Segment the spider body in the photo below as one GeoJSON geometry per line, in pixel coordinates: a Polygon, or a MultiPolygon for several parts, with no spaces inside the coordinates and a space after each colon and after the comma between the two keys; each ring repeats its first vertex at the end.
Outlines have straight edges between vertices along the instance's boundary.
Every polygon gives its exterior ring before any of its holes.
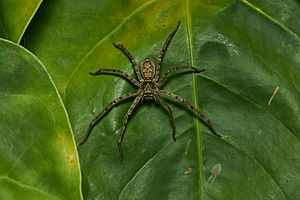
{"type": "Polygon", "coordinates": [[[156,102],[157,102],[157,100],[156,96],[159,90],[158,86],[150,80],[148,82],[147,80],[141,83],[141,89],[139,90],[142,95],[143,95],[142,100],[150,101],[153,100],[156,102]]]}
{"type": "Polygon", "coordinates": [[[170,68],[160,77],[160,65],[165,54],[167,48],[171,40],[179,28],[180,22],[178,22],[177,27],[170,33],[163,46],[157,59],[157,63],[155,65],[150,58],[145,58],[141,65],[140,69],[139,69],[136,61],[129,51],[122,45],[113,43],[113,45],[124,53],[132,63],[137,79],[136,79],[127,73],[123,71],[115,69],[101,68],[94,73],[90,72],[90,75],[96,76],[103,74],[107,74],[119,76],[128,81],[136,87],[137,91],[127,93],[115,99],[96,116],[91,122],[84,137],[80,142],[79,145],[83,144],[87,141],[92,130],[101,119],[115,106],[128,99],[134,99],[124,118],[119,137],[117,143],[121,159],[123,159],[123,154],[122,143],[125,133],[125,131],[129,118],[138,104],[144,101],[153,101],[161,106],[169,116],[173,131],[172,136],[174,141],[176,141],[175,134],[176,134],[175,121],[170,107],[168,103],[169,99],[173,99],[184,105],[194,114],[198,117],[203,124],[207,126],[210,131],[216,136],[221,137],[215,130],[207,117],[204,116],[200,110],[195,108],[192,104],[185,99],[171,92],[161,89],[169,74],[174,71],[187,69],[191,73],[199,73],[205,70],[189,66],[179,66],[170,68]]]}

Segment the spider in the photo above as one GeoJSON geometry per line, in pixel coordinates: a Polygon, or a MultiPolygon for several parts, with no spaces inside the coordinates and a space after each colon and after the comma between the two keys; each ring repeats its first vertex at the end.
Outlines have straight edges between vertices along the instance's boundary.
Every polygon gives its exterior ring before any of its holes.
{"type": "Polygon", "coordinates": [[[204,125],[216,136],[221,137],[215,130],[208,118],[203,115],[201,111],[196,108],[189,102],[185,99],[171,92],[161,89],[162,86],[168,77],[170,73],[179,70],[183,70],[187,69],[191,73],[199,73],[205,71],[205,69],[200,69],[190,66],[179,66],[170,68],[160,77],[160,69],[161,63],[166,51],[167,47],[177,31],[180,25],[180,20],[175,29],[169,34],[157,59],[156,66],[150,58],[145,58],[139,70],[136,60],[128,50],[121,44],[117,44],[113,43],[114,47],[123,52],[130,60],[135,72],[137,79],[123,71],[115,69],[101,68],[95,72],[88,73],[93,76],[104,74],[116,75],[126,80],[135,86],[138,90],[127,93],[113,100],[92,120],[87,129],[86,133],[78,145],[84,144],[88,139],[92,130],[103,117],[115,106],[128,99],[134,99],[125,116],[123,122],[117,143],[121,160],[123,160],[123,154],[122,141],[123,141],[128,120],[139,103],[146,101],[151,101],[157,103],[168,113],[173,131],[172,136],[173,140],[176,141],[175,134],[176,134],[175,121],[170,107],[166,99],[171,98],[186,106],[193,113],[197,116],[204,125]]]}

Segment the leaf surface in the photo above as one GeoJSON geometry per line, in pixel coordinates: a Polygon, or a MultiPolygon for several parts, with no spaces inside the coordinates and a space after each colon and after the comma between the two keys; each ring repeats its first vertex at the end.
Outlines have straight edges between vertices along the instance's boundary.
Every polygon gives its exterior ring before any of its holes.
{"type": "Polygon", "coordinates": [[[0,0],[0,37],[3,38],[8,39],[16,43],[19,43],[29,23],[42,2],[42,0],[28,0],[24,1],[12,0],[6,1],[8,0],[0,0]]]}
{"type": "Polygon", "coordinates": [[[162,65],[162,72],[169,67],[190,65],[207,68],[203,74],[173,76],[167,83],[164,88],[186,98],[207,115],[223,138],[215,137],[187,111],[176,104],[172,106],[177,128],[177,143],[172,142],[171,136],[172,132],[168,117],[156,104],[147,104],[140,107],[130,119],[124,140],[125,160],[120,164],[116,143],[123,118],[130,104],[128,101],[114,109],[97,125],[88,141],[79,150],[83,174],[83,190],[86,199],[234,199],[284,199],[293,200],[300,196],[298,188],[300,181],[300,122],[299,116],[300,88],[300,46],[298,21],[292,21],[300,18],[300,6],[298,1],[246,1],[207,0],[175,1],[86,1],[80,4],[66,0],[59,2],[48,2],[44,4],[26,35],[27,46],[41,59],[53,77],[63,97],[77,142],[82,138],[91,120],[115,98],[135,89],[126,82],[117,77],[102,76],[92,77],[87,74],[102,67],[120,69],[133,74],[133,70],[127,58],[119,51],[112,46],[112,42],[122,43],[135,57],[141,63],[145,57],[156,58],[167,36],[175,27],[178,21],[182,22],[168,49],[162,65]],[[220,172],[211,177],[211,170],[220,163],[222,167],[220,172]],[[278,86],[278,92],[272,95],[278,86]]]}
{"type": "Polygon", "coordinates": [[[0,106],[1,104],[0,121],[0,199],[10,200],[23,199],[32,199],[51,200],[70,199],[74,200],[81,199],[81,180],[79,168],[79,162],[67,116],[64,107],[51,78],[39,60],[25,49],[6,40],[0,39],[0,106]]]}

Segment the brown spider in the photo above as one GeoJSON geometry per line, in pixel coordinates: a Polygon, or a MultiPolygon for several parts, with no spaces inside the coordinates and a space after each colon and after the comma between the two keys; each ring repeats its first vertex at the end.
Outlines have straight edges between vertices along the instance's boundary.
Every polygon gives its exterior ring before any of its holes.
{"type": "Polygon", "coordinates": [[[199,73],[204,71],[206,69],[200,69],[190,66],[186,66],[170,67],[160,78],[160,66],[166,50],[171,40],[179,28],[180,22],[179,20],[176,28],[170,33],[163,46],[157,59],[157,63],[155,66],[150,58],[145,58],[141,65],[140,71],[139,69],[136,60],[122,44],[117,44],[113,43],[114,46],[120,50],[130,59],[137,77],[137,80],[127,73],[122,70],[102,68],[93,73],[91,72],[88,74],[95,76],[103,74],[109,74],[119,76],[133,84],[139,90],[127,93],[115,99],[94,118],[91,122],[84,137],[79,144],[80,145],[84,144],[87,140],[92,130],[95,126],[108,112],[111,108],[124,101],[131,98],[135,98],[133,102],[126,113],[117,143],[121,160],[123,159],[123,154],[122,143],[124,136],[127,123],[129,118],[133,111],[139,103],[145,100],[148,101],[153,101],[161,106],[169,115],[173,131],[172,137],[175,142],[176,140],[175,135],[176,131],[174,118],[170,107],[165,98],[170,97],[175,99],[187,106],[208,128],[216,136],[220,137],[213,127],[208,118],[203,115],[200,110],[196,109],[192,104],[185,99],[169,91],[162,90],[161,87],[170,73],[177,70],[186,69],[193,70],[187,72],[194,73],[199,73]]]}

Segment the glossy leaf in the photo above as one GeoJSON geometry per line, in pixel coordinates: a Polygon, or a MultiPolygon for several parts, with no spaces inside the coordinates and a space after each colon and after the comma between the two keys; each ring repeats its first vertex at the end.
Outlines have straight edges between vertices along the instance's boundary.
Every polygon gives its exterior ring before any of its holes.
{"type": "Polygon", "coordinates": [[[36,57],[23,48],[1,38],[0,43],[0,106],[1,104],[0,121],[0,199],[10,200],[33,199],[47,200],[70,199],[74,200],[81,199],[80,189],[81,185],[78,157],[75,148],[74,142],[66,113],[64,107],[50,76],[36,57]]]}
{"type": "Polygon", "coordinates": [[[88,72],[96,70],[101,67],[121,69],[133,73],[130,63],[124,55],[112,46],[112,42],[122,43],[129,49],[139,62],[149,55],[154,60],[159,52],[167,35],[174,29],[178,21],[182,22],[179,30],[169,47],[163,62],[162,71],[172,66],[191,65],[206,68],[206,72],[196,75],[180,75],[172,77],[164,87],[186,98],[200,108],[210,118],[218,132],[222,135],[222,139],[212,136],[205,126],[194,120],[192,115],[176,104],[172,108],[176,119],[177,133],[177,143],[171,140],[171,128],[168,117],[156,104],[144,105],[137,110],[128,125],[125,138],[125,161],[120,163],[116,144],[123,117],[131,102],[123,103],[107,115],[94,130],[88,142],[79,148],[83,174],[83,189],[85,199],[260,199],[293,200],[300,196],[298,188],[300,173],[300,121],[299,117],[300,87],[300,47],[299,30],[300,6],[298,1],[245,1],[216,0],[188,1],[86,1],[82,4],[66,0],[58,2],[48,2],[43,5],[26,35],[26,45],[42,60],[58,87],[68,111],[75,136],[78,141],[84,134],[91,120],[113,99],[134,88],[118,77],[101,76],[97,77],[88,76],[88,72]],[[211,174],[211,170],[220,163],[220,173],[211,174]],[[278,93],[272,95],[276,87],[279,87],[278,93]]]}
{"type": "Polygon", "coordinates": [[[0,0],[0,37],[3,38],[8,39],[14,42],[19,43],[26,29],[32,18],[42,2],[42,0],[28,0],[24,1],[12,0],[6,1],[8,0],[0,0]]]}

